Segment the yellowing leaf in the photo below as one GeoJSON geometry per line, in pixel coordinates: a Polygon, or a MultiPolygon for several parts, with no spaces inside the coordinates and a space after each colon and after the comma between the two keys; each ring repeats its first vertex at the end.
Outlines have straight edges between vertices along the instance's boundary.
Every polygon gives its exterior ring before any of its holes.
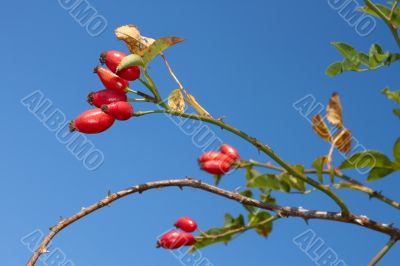
{"type": "Polygon", "coordinates": [[[198,114],[202,116],[206,116],[211,117],[211,115],[199,104],[195,98],[195,97],[190,94],[186,92],[185,93],[187,97],[186,100],[188,103],[188,104],[192,106],[198,114]]]}
{"type": "Polygon", "coordinates": [[[175,90],[173,90],[168,97],[168,106],[174,110],[176,111],[183,112],[184,112],[185,104],[184,98],[179,88],[175,90]]]}
{"type": "Polygon", "coordinates": [[[351,131],[345,128],[343,129],[337,133],[334,139],[334,142],[338,150],[342,152],[347,153],[351,150],[352,142],[352,135],[351,131]]]}
{"type": "Polygon", "coordinates": [[[171,36],[169,37],[163,37],[154,41],[155,40],[152,41],[150,46],[148,46],[146,50],[143,51],[143,60],[146,66],[149,62],[150,62],[159,54],[166,49],[176,44],[184,41],[184,39],[179,37],[171,36]]]}
{"type": "Polygon", "coordinates": [[[114,31],[116,35],[119,40],[123,40],[126,44],[130,52],[134,54],[137,54],[143,57],[145,49],[149,46],[154,42],[154,40],[150,38],[141,36],[139,29],[134,25],[130,24],[128,25],[122,26],[114,30],[114,31]]]}
{"type": "Polygon", "coordinates": [[[327,118],[329,122],[330,122],[334,125],[339,128],[343,128],[342,108],[340,101],[339,96],[337,93],[333,93],[329,101],[329,103],[326,110],[327,114],[327,118]]]}
{"type": "Polygon", "coordinates": [[[320,114],[318,114],[313,117],[312,122],[313,130],[323,139],[329,142],[331,141],[331,133],[328,127],[320,114]]]}

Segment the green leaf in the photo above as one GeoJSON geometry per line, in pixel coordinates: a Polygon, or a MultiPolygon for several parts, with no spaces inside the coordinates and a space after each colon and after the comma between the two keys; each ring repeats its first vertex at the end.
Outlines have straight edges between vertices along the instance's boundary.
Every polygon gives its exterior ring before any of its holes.
{"type": "Polygon", "coordinates": [[[400,108],[395,108],[394,110],[393,108],[393,113],[400,118],[400,108]]]}
{"type": "Polygon", "coordinates": [[[385,62],[385,65],[389,65],[399,60],[400,60],[400,54],[396,53],[391,53],[385,62]]]}
{"type": "Polygon", "coordinates": [[[388,167],[373,167],[369,173],[367,180],[371,182],[371,181],[375,181],[380,179],[394,172],[394,169],[392,169],[388,167]]]}
{"type": "Polygon", "coordinates": [[[256,188],[267,189],[280,190],[281,188],[280,182],[275,174],[260,174],[249,180],[247,184],[247,187],[252,188],[256,188]]]}
{"type": "Polygon", "coordinates": [[[324,182],[323,173],[322,173],[323,171],[326,159],[326,157],[324,156],[320,156],[316,158],[312,164],[312,166],[316,169],[319,182],[322,183],[324,182]]]}
{"type": "MultiPolygon", "coordinates": [[[[253,194],[251,190],[245,190],[240,193],[240,194],[244,196],[249,198],[253,198],[253,194]]],[[[255,207],[246,205],[243,205],[244,208],[249,212],[255,212],[255,207]]]]}
{"type": "Polygon", "coordinates": [[[353,154],[344,161],[342,163],[339,167],[340,169],[359,168],[379,167],[384,166],[390,165],[392,164],[389,158],[384,154],[380,152],[372,150],[367,150],[365,151],[353,154]]]}
{"type": "Polygon", "coordinates": [[[400,163],[400,138],[398,138],[394,145],[393,150],[393,154],[396,162],[400,163]]]}
{"type": "Polygon", "coordinates": [[[387,87],[382,90],[382,94],[386,95],[388,99],[392,100],[399,104],[400,104],[400,91],[392,91],[388,88],[387,87]]]}
{"type": "Polygon", "coordinates": [[[332,64],[326,69],[325,74],[330,77],[332,77],[342,73],[343,72],[342,63],[343,62],[336,62],[332,64]]]}
{"type": "Polygon", "coordinates": [[[155,57],[168,48],[176,44],[184,41],[184,39],[179,37],[175,37],[173,36],[171,37],[164,37],[159,39],[154,42],[148,47],[146,48],[144,52],[143,59],[144,65],[148,65],[155,57]]]}
{"type": "Polygon", "coordinates": [[[265,193],[260,196],[261,201],[268,204],[276,205],[277,202],[275,197],[271,196],[271,193],[265,193]]]}
{"type": "Polygon", "coordinates": [[[389,52],[383,52],[382,48],[378,45],[380,44],[375,44],[371,45],[369,53],[369,66],[373,69],[375,68],[389,57],[389,52]]]}
{"type": "Polygon", "coordinates": [[[214,182],[215,186],[218,186],[219,185],[222,178],[222,175],[214,175],[214,182]]]}
{"type": "Polygon", "coordinates": [[[332,45],[341,53],[343,57],[351,62],[352,62],[353,65],[357,65],[359,62],[358,52],[353,47],[348,44],[339,42],[333,42],[332,45]]]}
{"type": "Polygon", "coordinates": [[[290,192],[290,191],[292,188],[297,190],[301,192],[304,192],[306,188],[305,186],[305,182],[301,180],[286,173],[283,173],[277,177],[281,180],[281,186],[283,186],[284,192],[290,192]]]}
{"type": "MultiPolygon", "coordinates": [[[[252,226],[256,224],[263,223],[263,221],[265,221],[271,218],[271,215],[267,212],[259,212],[255,214],[249,214],[248,221],[249,219],[249,225],[252,226]]],[[[266,237],[271,233],[273,225],[272,226],[272,222],[268,222],[255,227],[255,231],[260,235],[264,237],[266,237]]]]}
{"type": "MultiPolygon", "coordinates": [[[[394,11],[391,22],[398,27],[400,27],[400,9],[397,7],[394,11]]],[[[376,4],[375,2],[375,4],[385,16],[389,17],[389,16],[391,12],[391,8],[381,4],[376,4]]],[[[380,18],[378,14],[373,10],[368,7],[369,6],[365,6],[357,10],[374,16],[378,18],[380,18]]]]}
{"type": "Polygon", "coordinates": [[[117,71],[119,71],[131,66],[138,66],[143,67],[144,65],[144,63],[142,57],[136,54],[129,54],[122,59],[117,68],[117,71]]]}

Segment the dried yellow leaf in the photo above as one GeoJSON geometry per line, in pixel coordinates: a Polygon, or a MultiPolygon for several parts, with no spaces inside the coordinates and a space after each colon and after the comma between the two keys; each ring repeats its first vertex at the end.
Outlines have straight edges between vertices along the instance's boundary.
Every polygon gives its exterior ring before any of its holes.
{"type": "Polygon", "coordinates": [[[330,99],[326,110],[327,116],[328,121],[334,125],[339,128],[343,128],[342,105],[341,107],[341,105],[338,93],[333,93],[330,99]]]}
{"type": "Polygon", "coordinates": [[[342,152],[347,153],[351,150],[352,144],[352,135],[351,131],[345,128],[342,129],[342,130],[337,133],[334,139],[334,142],[338,150],[342,152]]]}
{"type": "Polygon", "coordinates": [[[329,142],[331,141],[332,137],[331,138],[331,133],[327,125],[320,114],[318,114],[314,116],[312,120],[312,126],[314,131],[323,139],[329,142]]]}
{"type": "Polygon", "coordinates": [[[197,101],[194,96],[186,92],[185,93],[187,97],[186,100],[188,103],[188,104],[192,106],[198,114],[202,116],[206,116],[211,117],[211,116],[197,101]]]}
{"type": "Polygon", "coordinates": [[[119,40],[123,40],[126,44],[130,52],[134,54],[139,54],[137,55],[143,56],[144,52],[148,46],[150,46],[154,41],[155,40],[147,37],[145,37],[141,36],[139,29],[135,25],[129,24],[130,25],[125,25],[118,28],[114,30],[114,31],[116,35],[119,40]]]}
{"type": "Polygon", "coordinates": [[[180,112],[184,112],[185,107],[185,103],[184,98],[179,88],[175,90],[173,90],[168,97],[168,106],[174,110],[180,112]]]}

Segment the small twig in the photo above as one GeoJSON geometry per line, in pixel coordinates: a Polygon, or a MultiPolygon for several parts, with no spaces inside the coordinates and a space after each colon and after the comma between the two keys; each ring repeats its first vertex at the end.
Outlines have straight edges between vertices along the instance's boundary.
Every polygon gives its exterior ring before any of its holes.
{"type": "Polygon", "coordinates": [[[369,266],[373,266],[377,264],[381,259],[394,245],[398,240],[398,239],[392,237],[390,240],[379,252],[372,260],[368,265],[369,266]]]}

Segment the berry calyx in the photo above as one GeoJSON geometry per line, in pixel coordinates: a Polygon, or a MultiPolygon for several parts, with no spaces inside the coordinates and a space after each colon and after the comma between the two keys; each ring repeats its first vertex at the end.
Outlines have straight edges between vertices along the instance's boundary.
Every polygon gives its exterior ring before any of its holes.
{"type": "Polygon", "coordinates": [[[196,221],[189,217],[181,217],[176,221],[175,226],[176,227],[188,233],[194,232],[197,228],[197,224],[196,221]]]}
{"type": "Polygon", "coordinates": [[[132,116],[134,112],[132,105],[129,103],[124,101],[120,101],[118,102],[114,102],[107,105],[102,105],[101,109],[107,114],[118,120],[127,120],[132,117],[132,116]]]}
{"type": "Polygon", "coordinates": [[[81,114],[74,120],[70,121],[70,132],[77,131],[83,133],[92,134],[99,133],[104,131],[111,127],[115,120],[113,117],[103,112],[99,107],[95,109],[89,110],[81,114]]]}
{"type": "Polygon", "coordinates": [[[223,175],[229,172],[232,163],[231,161],[219,160],[213,160],[202,163],[201,166],[200,164],[201,169],[211,174],[218,175],[223,175]]]}
{"type": "Polygon", "coordinates": [[[138,79],[140,76],[140,68],[136,66],[131,66],[117,72],[117,68],[121,61],[125,56],[128,56],[124,53],[119,51],[113,50],[109,51],[107,51],[103,52],[100,56],[100,60],[101,64],[106,64],[106,65],[111,71],[115,73],[122,78],[131,81],[138,79]]]}
{"type": "Polygon", "coordinates": [[[128,89],[128,81],[120,77],[108,69],[101,67],[97,66],[94,70],[95,73],[97,73],[100,79],[103,84],[107,89],[117,91],[122,93],[126,93],[128,89]]]}
{"type": "Polygon", "coordinates": [[[185,232],[181,232],[176,230],[171,230],[173,231],[168,232],[161,237],[158,241],[157,243],[157,247],[162,247],[166,249],[175,249],[179,248],[183,246],[189,246],[194,244],[195,242],[195,238],[190,234],[185,232]]]}
{"type": "Polygon", "coordinates": [[[125,93],[119,92],[117,91],[104,89],[96,92],[92,92],[88,94],[87,99],[88,103],[95,106],[99,108],[103,105],[105,104],[109,104],[113,102],[123,101],[125,102],[127,101],[127,97],[125,93]]]}
{"type": "Polygon", "coordinates": [[[228,155],[230,157],[234,160],[236,160],[240,159],[240,157],[239,152],[235,148],[228,144],[222,144],[220,148],[220,151],[224,154],[228,155]]]}

